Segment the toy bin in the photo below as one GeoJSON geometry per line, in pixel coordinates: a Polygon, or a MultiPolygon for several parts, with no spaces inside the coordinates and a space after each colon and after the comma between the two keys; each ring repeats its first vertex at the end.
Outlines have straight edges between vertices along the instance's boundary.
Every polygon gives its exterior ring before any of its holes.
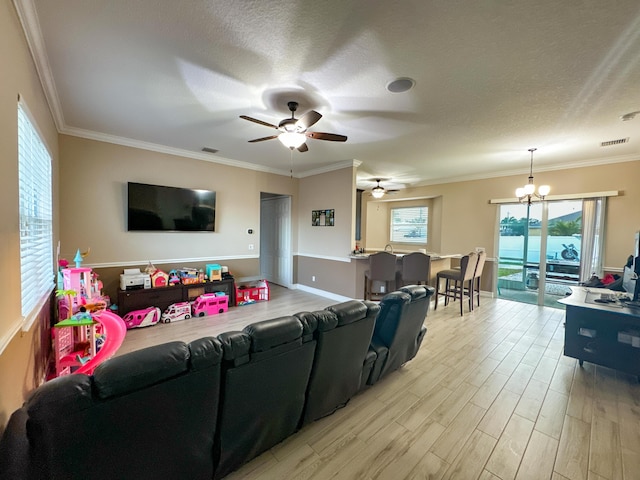
{"type": "Polygon", "coordinates": [[[270,296],[269,291],[269,286],[267,280],[261,280],[250,284],[238,286],[236,290],[236,305],[244,305],[257,302],[258,301],[268,301],[270,296]]]}

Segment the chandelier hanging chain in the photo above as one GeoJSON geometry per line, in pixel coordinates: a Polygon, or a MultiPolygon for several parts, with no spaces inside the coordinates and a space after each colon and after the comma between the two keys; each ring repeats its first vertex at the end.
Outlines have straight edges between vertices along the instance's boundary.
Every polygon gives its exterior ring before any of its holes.
{"type": "Polygon", "coordinates": [[[519,202],[529,205],[537,198],[538,199],[543,200],[550,191],[550,187],[547,185],[542,185],[536,190],[533,174],[533,153],[538,149],[534,148],[527,149],[530,153],[530,173],[528,179],[528,183],[523,187],[516,189],[516,195],[519,202]]]}

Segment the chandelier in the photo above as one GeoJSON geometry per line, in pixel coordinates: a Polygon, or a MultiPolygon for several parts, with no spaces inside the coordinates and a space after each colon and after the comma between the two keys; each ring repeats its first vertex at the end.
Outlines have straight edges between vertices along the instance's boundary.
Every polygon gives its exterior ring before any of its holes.
{"type": "Polygon", "coordinates": [[[528,178],[528,183],[523,187],[517,188],[515,193],[518,198],[519,202],[531,205],[532,201],[538,199],[543,200],[550,192],[550,185],[542,185],[536,190],[532,171],[533,167],[533,152],[537,150],[536,148],[531,148],[527,150],[531,153],[530,168],[530,174],[528,178]]]}

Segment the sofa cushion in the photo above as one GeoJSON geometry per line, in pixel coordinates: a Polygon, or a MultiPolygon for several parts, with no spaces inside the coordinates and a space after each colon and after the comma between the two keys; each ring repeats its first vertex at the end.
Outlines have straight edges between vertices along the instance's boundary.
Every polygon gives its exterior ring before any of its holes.
{"type": "Polygon", "coordinates": [[[136,352],[135,361],[131,361],[130,357],[126,355],[115,357],[99,365],[94,371],[93,384],[98,398],[105,399],[133,391],[143,389],[149,386],[180,374],[186,372],[189,366],[189,360],[190,354],[188,346],[182,342],[171,342],[166,344],[149,347],[136,352]]]}
{"type": "Polygon", "coordinates": [[[262,352],[278,346],[301,338],[303,333],[303,328],[301,323],[293,316],[282,317],[258,322],[249,325],[242,330],[251,337],[251,352],[262,352]]]}

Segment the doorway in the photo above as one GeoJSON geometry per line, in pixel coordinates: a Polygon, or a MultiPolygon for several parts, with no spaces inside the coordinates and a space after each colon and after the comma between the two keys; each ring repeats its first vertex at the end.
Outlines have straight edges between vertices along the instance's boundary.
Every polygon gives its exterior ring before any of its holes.
{"type": "Polygon", "coordinates": [[[498,278],[498,297],[528,303],[563,308],[557,301],[570,293],[570,286],[578,285],[580,280],[580,252],[582,244],[582,200],[568,200],[530,204],[502,204],[499,211],[498,278]]]}
{"type": "Polygon", "coordinates": [[[291,197],[266,193],[261,193],[260,226],[260,276],[270,282],[289,288],[292,286],[291,222],[291,197]]]}

